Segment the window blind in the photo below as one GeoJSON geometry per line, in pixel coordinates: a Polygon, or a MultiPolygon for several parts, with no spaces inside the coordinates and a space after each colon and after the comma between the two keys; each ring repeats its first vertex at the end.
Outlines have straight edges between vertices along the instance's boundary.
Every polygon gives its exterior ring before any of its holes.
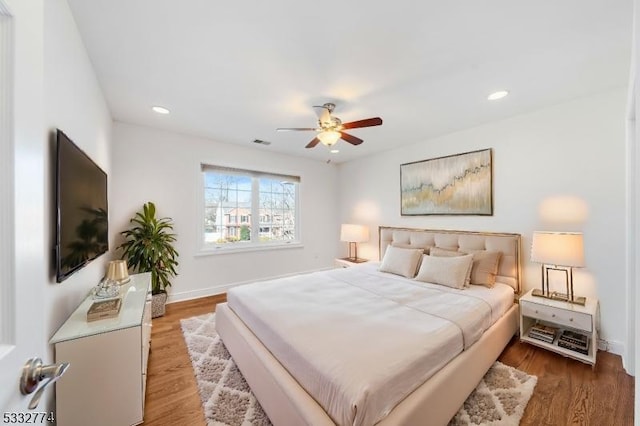
{"type": "Polygon", "coordinates": [[[202,172],[209,172],[240,176],[249,176],[259,178],[264,178],[277,180],[291,182],[300,182],[300,177],[298,176],[259,171],[212,165],[206,164],[201,164],[201,168],[202,172]]]}

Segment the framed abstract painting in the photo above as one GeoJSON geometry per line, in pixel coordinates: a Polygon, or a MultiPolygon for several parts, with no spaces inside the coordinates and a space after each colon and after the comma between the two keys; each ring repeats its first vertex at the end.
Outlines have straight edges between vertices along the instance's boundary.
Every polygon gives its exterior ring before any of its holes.
{"type": "Polygon", "coordinates": [[[492,186],[492,149],[485,149],[476,151],[402,164],[400,168],[401,196],[401,215],[405,216],[416,215],[493,215],[492,186]]]}

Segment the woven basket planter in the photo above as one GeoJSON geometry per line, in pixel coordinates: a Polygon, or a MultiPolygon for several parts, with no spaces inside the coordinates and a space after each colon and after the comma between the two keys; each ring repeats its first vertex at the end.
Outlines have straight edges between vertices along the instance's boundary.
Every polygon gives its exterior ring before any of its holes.
{"type": "Polygon", "coordinates": [[[162,317],[165,313],[165,307],[167,299],[167,293],[161,293],[152,295],[152,318],[162,317]]]}

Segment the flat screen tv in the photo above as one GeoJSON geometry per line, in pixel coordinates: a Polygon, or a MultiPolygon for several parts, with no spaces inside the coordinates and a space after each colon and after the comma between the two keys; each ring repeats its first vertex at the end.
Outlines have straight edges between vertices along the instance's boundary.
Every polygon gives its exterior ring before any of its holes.
{"type": "Polygon", "coordinates": [[[55,254],[57,282],[62,282],[71,275],[108,250],[108,214],[107,191],[107,174],[60,130],[58,130],[56,140],[56,241],[55,254]]]}

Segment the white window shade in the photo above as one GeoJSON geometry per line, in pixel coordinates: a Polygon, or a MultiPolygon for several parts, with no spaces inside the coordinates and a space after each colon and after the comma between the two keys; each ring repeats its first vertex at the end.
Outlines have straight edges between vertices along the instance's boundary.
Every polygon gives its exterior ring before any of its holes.
{"type": "Polygon", "coordinates": [[[219,166],[203,164],[201,164],[201,170],[204,172],[210,172],[221,173],[226,175],[245,176],[249,176],[259,178],[263,178],[279,180],[283,182],[290,182],[294,183],[300,182],[300,177],[298,176],[258,171],[219,166]]]}

